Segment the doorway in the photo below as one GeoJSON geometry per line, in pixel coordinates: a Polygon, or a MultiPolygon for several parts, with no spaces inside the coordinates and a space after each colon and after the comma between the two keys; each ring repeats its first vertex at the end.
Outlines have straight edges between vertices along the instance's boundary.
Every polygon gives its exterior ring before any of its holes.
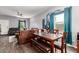
{"type": "Polygon", "coordinates": [[[6,34],[8,34],[9,26],[9,21],[7,20],[0,20],[0,26],[1,30],[0,28],[1,34],[0,32],[1,35],[6,34]]]}

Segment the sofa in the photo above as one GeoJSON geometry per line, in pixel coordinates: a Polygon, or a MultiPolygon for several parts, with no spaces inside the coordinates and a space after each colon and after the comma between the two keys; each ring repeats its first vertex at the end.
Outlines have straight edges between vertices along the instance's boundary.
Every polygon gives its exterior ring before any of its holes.
{"type": "Polygon", "coordinates": [[[16,33],[20,30],[17,28],[9,28],[8,34],[9,36],[14,35],[16,34],[14,33],[16,33]]]}

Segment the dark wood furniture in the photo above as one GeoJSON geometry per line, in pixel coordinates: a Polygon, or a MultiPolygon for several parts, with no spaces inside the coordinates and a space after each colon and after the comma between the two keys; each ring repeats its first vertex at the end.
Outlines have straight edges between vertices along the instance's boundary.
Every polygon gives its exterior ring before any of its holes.
{"type": "Polygon", "coordinates": [[[20,33],[16,33],[16,36],[19,44],[25,44],[31,41],[29,40],[34,37],[32,36],[34,36],[32,31],[30,30],[25,30],[23,31],[18,32],[20,33]]]}
{"type": "Polygon", "coordinates": [[[31,28],[31,30],[38,33],[39,31],[39,29],[37,28],[31,28]]]}
{"type": "Polygon", "coordinates": [[[46,33],[42,32],[40,33],[34,33],[35,37],[35,39],[31,39],[31,46],[33,46],[39,48],[41,51],[46,52],[54,52],[54,41],[55,41],[62,37],[63,36],[59,34],[55,35],[57,34],[46,33]],[[36,40],[36,37],[41,37],[39,39],[37,38],[36,40]]]}
{"type": "Polygon", "coordinates": [[[79,53],[79,31],[77,34],[77,53],[79,53]]]}
{"type": "Polygon", "coordinates": [[[55,53],[57,49],[61,50],[61,54],[62,53],[65,52],[63,51],[64,49],[66,54],[66,52],[67,52],[65,40],[67,35],[67,32],[63,32],[63,35],[61,39],[58,40],[60,41],[58,41],[54,44],[55,48],[55,53]]]}
{"type": "Polygon", "coordinates": [[[58,29],[54,29],[54,32],[55,34],[60,32],[59,31],[58,29]]]}
{"type": "Polygon", "coordinates": [[[79,53],[79,40],[77,40],[77,53],[79,53]]]}

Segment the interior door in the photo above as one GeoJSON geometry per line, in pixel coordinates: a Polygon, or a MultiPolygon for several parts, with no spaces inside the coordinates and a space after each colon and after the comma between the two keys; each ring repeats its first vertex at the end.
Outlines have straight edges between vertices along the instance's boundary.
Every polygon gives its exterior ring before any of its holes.
{"type": "Polygon", "coordinates": [[[1,34],[8,34],[9,26],[9,21],[7,20],[0,20],[1,28],[1,34]]]}

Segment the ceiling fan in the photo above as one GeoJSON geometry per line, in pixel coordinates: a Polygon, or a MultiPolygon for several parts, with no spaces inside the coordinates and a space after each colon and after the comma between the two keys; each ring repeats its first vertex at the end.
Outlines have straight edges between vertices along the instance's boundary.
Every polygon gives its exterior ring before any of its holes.
{"type": "Polygon", "coordinates": [[[21,17],[24,15],[20,12],[17,12],[17,15],[21,17]]]}
{"type": "Polygon", "coordinates": [[[17,14],[17,17],[22,18],[27,18],[23,13],[18,11],[16,14],[17,14]]]}

